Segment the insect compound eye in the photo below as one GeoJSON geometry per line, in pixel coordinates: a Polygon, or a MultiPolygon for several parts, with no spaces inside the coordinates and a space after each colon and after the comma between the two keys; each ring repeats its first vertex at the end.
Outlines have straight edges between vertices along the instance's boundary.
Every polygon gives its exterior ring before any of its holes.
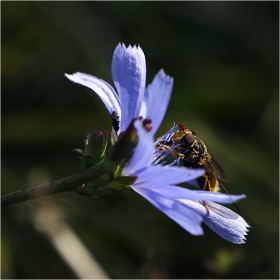
{"type": "Polygon", "coordinates": [[[184,147],[189,147],[193,144],[195,139],[193,134],[191,133],[187,133],[187,134],[183,136],[180,140],[180,144],[184,147]]]}

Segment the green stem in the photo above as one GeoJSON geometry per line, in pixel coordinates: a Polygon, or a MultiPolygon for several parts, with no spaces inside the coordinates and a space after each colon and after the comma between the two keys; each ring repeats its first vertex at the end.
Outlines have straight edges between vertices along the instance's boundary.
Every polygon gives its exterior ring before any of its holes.
{"type": "Polygon", "coordinates": [[[41,197],[73,189],[80,186],[85,183],[97,178],[106,173],[112,171],[112,166],[103,160],[102,159],[99,163],[91,167],[81,171],[75,174],[61,179],[57,181],[30,188],[1,196],[1,205],[4,206],[9,205],[20,202],[41,197]]]}

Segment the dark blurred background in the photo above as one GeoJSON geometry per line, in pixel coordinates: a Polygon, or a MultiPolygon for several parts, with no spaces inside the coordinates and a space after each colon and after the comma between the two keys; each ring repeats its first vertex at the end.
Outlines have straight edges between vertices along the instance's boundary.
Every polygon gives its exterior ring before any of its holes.
{"type": "Polygon", "coordinates": [[[175,79],[173,94],[167,114],[157,135],[163,134],[176,122],[192,129],[204,140],[229,177],[229,183],[225,185],[230,194],[246,194],[247,198],[237,203],[243,217],[251,226],[246,245],[237,245],[229,243],[204,226],[205,234],[200,237],[192,236],[139,196],[131,192],[120,192],[106,196],[102,201],[73,193],[63,193],[2,208],[2,278],[76,278],[77,276],[52,245],[51,240],[39,230],[33,218],[42,205],[59,209],[63,218],[111,278],[279,278],[279,167],[278,163],[279,111],[279,2],[34,2],[1,2],[2,71],[2,163],[2,194],[8,193],[62,178],[80,170],[80,160],[72,150],[76,148],[83,148],[84,133],[93,129],[110,131],[110,119],[105,107],[97,96],[88,89],[70,82],[62,75],[79,71],[91,74],[103,79],[113,85],[110,68],[113,51],[118,43],[139,44],[145,53],[147,65],[147,85],[151,82],[155,74],[162,68],[175,79]]]}

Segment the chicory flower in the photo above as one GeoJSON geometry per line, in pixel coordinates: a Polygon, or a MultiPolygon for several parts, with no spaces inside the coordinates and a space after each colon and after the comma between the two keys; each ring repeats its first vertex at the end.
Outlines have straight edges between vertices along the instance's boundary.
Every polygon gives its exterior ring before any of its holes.
{"type": "Polygon", "coordinates": [[[230,195],[199,190],[195,191],[173,185],[185,182],[192,182],[198,177],[204,174],[204,170],[155,165],[158,161],[154,159],[155,155],[160,155],[155,149],[153,138],[164,117],[171,95],[173,84],[173,79],[166,75],[163,70],[159,71],[150,85],[145,90],[146,76],[146,64],[144,54],[140,47],[132,47],[119,44],[114,51],[111,70],[114,83],[117,91],[108,83],[94,76],[78,72],[72,75],[64,74],[69,80],[92,89],[101,99],[115,122],[121,121],[115,127],[121,126],[117,135],[126,130],[133,119],[140,117],[152,119],[152,130],[148,133],[143,127],[143,123],[138,120],[133,121],[138,135],[138,143],[130,160],[123,168],[121,177],[136,178],[134,182],[130,185],[133,190],[144,198],[190,233],[194,235],[203,235],[201,224],[203,222],[219,235],[230,242],[238,244],[244,243],[245,237],[249,226],[244,219],[232,211],[214,202],[225,203],[231,203],[246,197],[242,195],[230,195]],[[203,203],[206,200],[211,213],[208,213],[203,203]]]}

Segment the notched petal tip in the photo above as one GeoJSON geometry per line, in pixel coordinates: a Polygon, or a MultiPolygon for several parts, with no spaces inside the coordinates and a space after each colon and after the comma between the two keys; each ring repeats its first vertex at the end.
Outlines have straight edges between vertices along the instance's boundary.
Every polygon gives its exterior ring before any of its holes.
{"type": "Polygon", "coordinates": [[[64,76],[70,80],[71,81],[75,83],[79,83],[79,75],[78,77],[79,72],[74,72],[76,73],[70,74],[65,73],[64,76]]]}
{"type": "Polygon", "coordinates": [[[135,43],[132,48],[138,50],[138,51],[141,50],[142,52],[141,46],[140,48],[140,44],[136,45],[135,43]]]}
{"type": "Polygon", "coordinates": [[[169,75],[168,76],[162,68],[158,73],[159,77],[164,78],[171,81],[172,83],[174,79],[174,78],[169,75]]]}
{"type": "MultiPolygon", "coordinates": [[[[245,230],[244,235],[248,235],[248,234],[250,230],[251,226],[245,221],[246,225],[245,224],[245,228],[244,232],[245,230]]],[[[245,240],[246,240],[246,239],[244,236],[245,240]]]]}
{"type": "Polygon", "coordinates": [[[70,74],[64,73],[64,76],[68,78],[69,80],[69,76],[70,77],[76,74],[77,73],[70,74]]]}
{"type": "Polygon", "coordinates": [[[136,45],[137,44],[132,45],[130,44],[126,47],[125,43],[119,43],[116,48],[115,51],[120,49],[127,52],[128,51],[134,51],[140,55],[144,57],[145,57],[144,53],[140,46],[140,44],[136,45]]]}
{"type": "MultiPolygon", "coordinates": [[[[74,72],[76,73],[70,74],[65,73],[64,76],[70,80],[70,81],[75,82],[79,79],[79,77],[81,74],[86,76],[86,75],[90,76],[90,75],[79,72],[74,72]]],[[[78,81],[77,83],[79,83],[78,81]]]]}

